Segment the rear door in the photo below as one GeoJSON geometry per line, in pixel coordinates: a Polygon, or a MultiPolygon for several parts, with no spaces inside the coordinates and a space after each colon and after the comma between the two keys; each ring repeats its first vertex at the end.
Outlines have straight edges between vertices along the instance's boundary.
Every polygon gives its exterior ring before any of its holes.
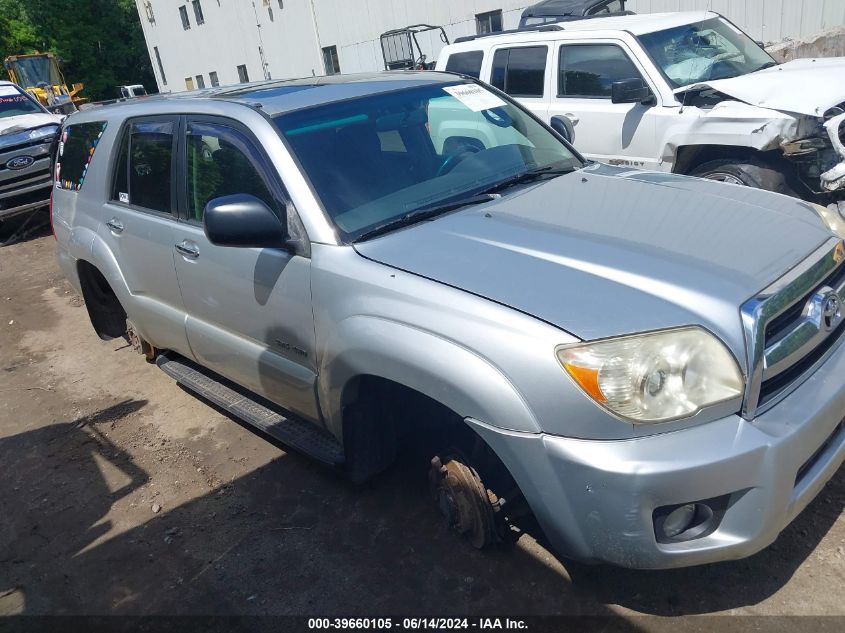
{"type": "Polygon", "coordinates": [[[489,68],[490,84],[513,97],[542,120],[548,121],[549,99],[549,89],[551,76],[550,57],[551,45],[546,42],[531,42],[530,44],[504,45],[494,49],[490,53],[492,57],[489,68]]]}
{"type": "Polygon", "coordinates": [[[250,194],[262,200],[286,222],[287,214],[295,212],[275,171],[251,133],[236,121],[215,117],[189,117],[182,122],[180,145],[183,149],[179,177],[181,220],[171,245],[176,257],[176,269],[187,312],[187,333],[195,358],[205,366],[290,410],[314,420],[318,419],[315,394],[315,336],[311,304],[310,258],[294,253],[282,243],[276,248],[233,248],[213,245],[206,238],[202,224],[205,205],[216,197],[237,194],[250,194]]]}
{"type": "Polygon", "coordinates": [[[132,296],[131,305],[125,306],[130,317],[143,335],[157,347],[175,350],[188,356],[189,352],[184,323],[185,312],[174,266],[173,246],[177,222],[175,196],[175,163],[178,117],[133,118],[125,123],[113,153],[112,178],[108,199],[105,204],[99,234],[115,258],[132,296]]]}

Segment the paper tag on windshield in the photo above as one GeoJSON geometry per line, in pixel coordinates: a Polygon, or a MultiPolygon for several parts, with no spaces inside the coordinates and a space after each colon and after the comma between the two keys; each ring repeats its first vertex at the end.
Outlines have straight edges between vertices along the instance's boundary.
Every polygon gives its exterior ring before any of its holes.
{"type": "Polygon", "coordinates": [[[0,86],[0,97],[16,96],[20,96],[21,94],[19,90],[16,87],[8,85],[0,86]]]}
{"type": "Polygon", "coordinates": [[[443,90],[458,100],[471,110],[477,112],[507,105],[505,101],[482,87],[478,85],[470,84],[463,84],[461,85],[444,87],[443,90]]]}

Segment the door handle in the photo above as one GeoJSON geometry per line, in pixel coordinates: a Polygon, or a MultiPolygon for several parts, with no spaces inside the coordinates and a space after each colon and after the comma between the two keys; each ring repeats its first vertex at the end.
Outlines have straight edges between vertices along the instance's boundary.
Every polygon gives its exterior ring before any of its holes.
{"type": "Polygon", "coordinates": [[[183,256],[191,259],[195,259],[199,257],[200,252],[197,246],[191,242],[187,240],[183,240],[182,242],[175,245],[175,249],[183,256]]]}
{"type": "Polygon", "coordinates": [[[568,118],[571,122],[573,125],[577,125],[580,119],[575,115],[571,113],[565,113],[564,116],[568,118]]]}
{"type": "Polygon", "coordinates": [[[113,233],[122,233],[124,230],[124,225],[117,218],[113,218],[106,222],[107,225],[113,233]]]}

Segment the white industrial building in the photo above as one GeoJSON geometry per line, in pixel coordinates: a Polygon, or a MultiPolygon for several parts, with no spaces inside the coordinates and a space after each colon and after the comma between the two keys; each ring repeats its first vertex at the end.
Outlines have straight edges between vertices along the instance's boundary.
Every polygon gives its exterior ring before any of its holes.
{"type": "MultiPolygon", "coordinates": [[[[159,91],[169,92],[269,78],[290,78],[340,72],[376,71],[385,67],[378,36],[385,31],[419,23],[442,25],[451,39],[489,29],[515,29],[522,11],[533,0],[136,0],[159,91]]],[[[756,39],[772,42],[788,37],[803,38],[845,24],[845,0],[628,0],[627,8],[639,13],[709,9],[724,14],[756,39]]],[[[424,50],[434,59],[441,45],[433,35],[425,41],[424,50]]]]}

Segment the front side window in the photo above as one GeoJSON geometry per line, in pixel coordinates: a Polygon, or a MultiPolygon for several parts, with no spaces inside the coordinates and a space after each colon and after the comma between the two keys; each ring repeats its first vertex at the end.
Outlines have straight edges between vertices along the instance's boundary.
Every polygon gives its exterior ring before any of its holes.
{"type": "Polygon", "coordinates": [[[477,34],[481,35],[495,32],[499,32],[503,30],[503,26],[502,11],[500,10],[478,14],[476,16],[476,20],[477,34]]]}
{"type": "Polygon", "coordinates": [[[619,12],[623,11],[623,6],[621,0],[614,0],[602,6],[592,8],[588,11],[588,15],[601,15],[619,12]]]}
{"type": "Polygon", "coordinates": [[[491,81],[492,85],[515,97],[542,97],[544,93],[546,63],[548,54],[548,46],[536,46],[534,47],[523,47],[497,50],[494,55],[491,81]]]}
{"type": "Polygon", "coordinates": [[[340,67],[338,54],[336,46],[322,48],[325,71],[327,75],[340,74],[340,67]]]}
{"type": "Polygon", "coordinates": [[[475,194],[530,170],[549,168],[568,170],[580,168],[582,164],[555,135],[516,104],[511,104],[477,83],[457,82],[401,90],[335,102],[279,115],[274,119],[305,172],[328,215],[332,218],[344,239],[354,241],[380,225],[407,214],[475,194]]]}
{"type": "Polygon", "coordinates": [[[718,17],[704,21],[642,35],[637,38],[674,88],[690,85],[699,82],[730,78],[748,74],[776,65],[774,59],[746,34],[722,18],[718,17]]]}
{"type": "Polygon", "coordinates": [[[611,87],[613,82],[642,77],[639,71],[625,52],[616,44],[574,44],[562,46],[560,50],[558,88],[558,97],[611,98],[611,87]]]}
{"type": "Polygon", "coordinates": [[[57,151],[55,178],[58,188],[77,191],[82,187],[90,164],[100,139],[107,126],[105,121],[76,124],[65,127],[62,131],[57,151]]]}
{"type": "Polygon", "coordinates": [[[186,6],[179,6],[179,11],[180,17],[182,24],[184,30],[189,30],[191,27],[186,6]]]}
{"type": "Polygon", "coordinates": [[[138,121],[129,123],[119,146],[114,169],[114,177],[112,191],[112,199],[122,203],[164,213],[172,213],[171,191],[174,124],[169,121],[138,121]]]}
{"type": "Polygon", "coordinates": [[[219,197],[237,194],[250,194],[261,200],[271,208],[278,207],[262,174],[260,155],[248,138],[238,130],[219,124],[193,122],[188,125],[187,136],[187,172],[188,220],[201,223],[205,207],[209,201],[219,197]]]}
{"type": "Polygon", "coordinates": [[[483,51],[469,51],[461,53],[453,53],[448,59],[446,67],[446,71],[462,74],[476,78],[480,78],[481,68],[484,56],[483,51]]]}

